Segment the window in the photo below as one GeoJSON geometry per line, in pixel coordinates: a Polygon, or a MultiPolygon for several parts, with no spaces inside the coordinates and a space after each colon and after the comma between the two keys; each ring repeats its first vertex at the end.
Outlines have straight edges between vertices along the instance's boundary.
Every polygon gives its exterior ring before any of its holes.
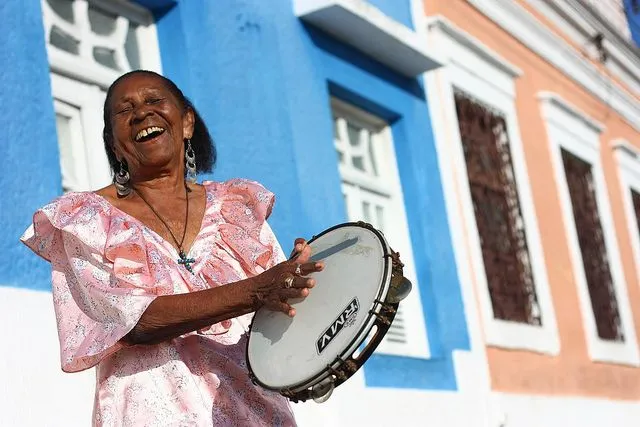
{"type": "Polygon", "coordinates": [[[556,322],[523,149],[520,138],[515,103],[515,80],[522,72],[478,41],[442,17],[429,21],[429,41],[438,47],[447,64],[446,70],[427,77],[430,89],[428,93],[442,174],[457,262],[463,287],[467,289],[468,316],[473,317],[474,305],[478,302],[485,342],[490,346],[533,351],[548,354],[558,354],[560,347],[556,322]]]}
{"type": "Polygon", "coordinates": [[[388,125],[378,118],[334,98],[332,105],[334,128],[334,140],[342,183],[342,189],[348,220],[353,221],[365,221],[384,233],[393,249],[399,252],[405,265],[404,274],[415,285],[409,297],[403,301],[384,341],[378,348],[378,352],[389,354],[419,357],[428,357],[427,334],[421,305],[403,199],[391,133],[388,125]]]}
{"type": "Polygon", "coordinates": [[[636,365],[640,362],[631,312],[611,215],[606,187],[600,161],[600,145],[599,136],[603,127],[556,95],[549,93],[540,93],[542,114],[546,123],[555,175],[559,188],[563,219],[567,231],[570,254],[584,321],[587,345],[592,360],[636,365]]]}
{"type": "Polygon", "coordinates": [[[575,226],[586,280],[597,329],[598,335],[603,340],[625,341],[621,329],[616,297],[609,265],[609,259],[605,245],[603,231],[597,205],[592,166],[567,150],[561,149],[561,153],[567,186],[569,192],[575,226]]]}
{"type": "Polygon", "coordinates": [[[156,34],[151,14],[143,8],[123,0],[42,0],[43,18],[49,60],[60,155],[63,191],[82,191],[99,188],[110,183],[111,177],[102,141],[102,109],[107,87],[120,75],[133,69],[143,68],[160,71],[156,34]]]}
{"type": "Polygon", "coordinates": [[[479,235],[486,276],[494,318],[502,320],[537,325],[541,323],[529,253],[527,244],[525,224],[521,211],[511,156],[511,151],[504,117],[499,113],[472,99],[462,91],[456,91],[455,96],[456,109],[476,224],[479,235]]]}
{"type": "Polygon", "coordinates": [[[71,105],[55,100],[54,105],[56,116],[56,120],[57,136],[59,141],[65,141],[65,143],[59,145],[62,176],[62,185],[63,191],[72,191],[75,189],[85,189],[85,183],[89,183],[88,171],[75,167],[76,164],[87,162],[87,155],[82,137],[83,133],[82,122],[80,115],[80,110],[71,105]]]}
{"type": "Polygon", "coordinates": [[[623,200],[632,250],[636,265],[636,277],[640,279],[640,149],[623,140],[618,140],[613,143],[615,156],[617,160],[623,200]]]}

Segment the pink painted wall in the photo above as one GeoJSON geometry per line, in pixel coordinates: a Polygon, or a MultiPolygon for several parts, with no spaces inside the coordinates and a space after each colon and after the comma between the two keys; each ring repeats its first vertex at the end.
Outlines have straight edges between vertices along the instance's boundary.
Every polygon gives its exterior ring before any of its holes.
{"type": "MultiPolygon", "coordinates": [[[[554,177],[545,127],[536,95],[541,91],[553,91],[607,128],[601,136],[602,160],[621,257],[637,333],[640,337],[640,273],[636,271],[627,226],[617,171],[610,143],[613,139],[624,138],[640,147],[640,134],[618,115],[564,74],[521,44],[464,0],[424,0],[426,15],[442,15],[523,71],[524,75],[516,80],[517,108],[520,129],[541,237],[561,342],[561,354],[555,357],[529,352],[488,347],[487,352],[492,386],[494,390],[534,394],[611,397],[617,399],[640,400],[640,369],[618,365],[592,362],[588,355],[580,305],[567,242],[568,238],[563,224],[557,184],[554,177]]],[[[526,1],[514,0],[526,7],[526,1]]]]}

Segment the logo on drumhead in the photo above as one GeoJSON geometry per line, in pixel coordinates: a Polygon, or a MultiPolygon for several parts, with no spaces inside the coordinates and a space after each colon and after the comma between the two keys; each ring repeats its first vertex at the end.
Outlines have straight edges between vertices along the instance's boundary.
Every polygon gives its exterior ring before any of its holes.
{"type": "Polygon", "coordinates": [[[357,312],[359,311],[359,303],[356,297],[352,299],[352,300],[342,312],[323,333],[317,341],[316,343],[316,347],[318,354],[324,351],[330,343],[344,327],[352,326],[355,321],[357,312]]]}

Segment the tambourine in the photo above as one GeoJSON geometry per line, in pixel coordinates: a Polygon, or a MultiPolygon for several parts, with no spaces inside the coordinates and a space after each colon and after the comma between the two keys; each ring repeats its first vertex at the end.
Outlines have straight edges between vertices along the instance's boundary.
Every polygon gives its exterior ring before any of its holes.
{"type": "Polygon", "coordinates": [[[319,403],[326,401],[337,387],[359,370],[381,342],[388,330],[397,312],[399,304],[411,291],[411,282],[403,276],[403,266],[398,253],[393,251],[381,233],[369,224],[358,222],[337,225],[312,238],[308,243],[312,251],[311,261],[324,261],[324,270],[310,275],[317,283],[306,299],[288,301],[297,310],[294,319],[283,313],[262,309],[256,311],[251,324],[247,346],[247,358],[250,377],[259,386],[279,393],[294,402],[312,399],[319,403]]]}

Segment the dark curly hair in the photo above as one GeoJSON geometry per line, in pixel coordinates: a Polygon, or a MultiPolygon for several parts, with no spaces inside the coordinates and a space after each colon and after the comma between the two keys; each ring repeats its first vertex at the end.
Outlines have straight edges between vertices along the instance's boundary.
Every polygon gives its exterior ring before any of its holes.
{"type": "Polygon", "coordinates": [[[133,75],[140,74],[144,74],[154,76],[160,78],[171,92],[178,100],[181,104],[184,111],[189,109],[193,112],[195,120],[193,134],[191,138],[191,144],[195,153],[196,161],[196,168],[198,172],[211,172],[216,162],[217,154],[215,145],[204,122],[199,114],[193,104],[171,80],[157,73],[146,70],[135,70],[124,74],[114,81],[108,89],[104,105],[104,120],[103,139],[106,152],[112,173],[115,174],[119,167],[119,163],[114,150],[113,131],[111,123],[111,100],[114,89],[121,81],[133,75]]]}

